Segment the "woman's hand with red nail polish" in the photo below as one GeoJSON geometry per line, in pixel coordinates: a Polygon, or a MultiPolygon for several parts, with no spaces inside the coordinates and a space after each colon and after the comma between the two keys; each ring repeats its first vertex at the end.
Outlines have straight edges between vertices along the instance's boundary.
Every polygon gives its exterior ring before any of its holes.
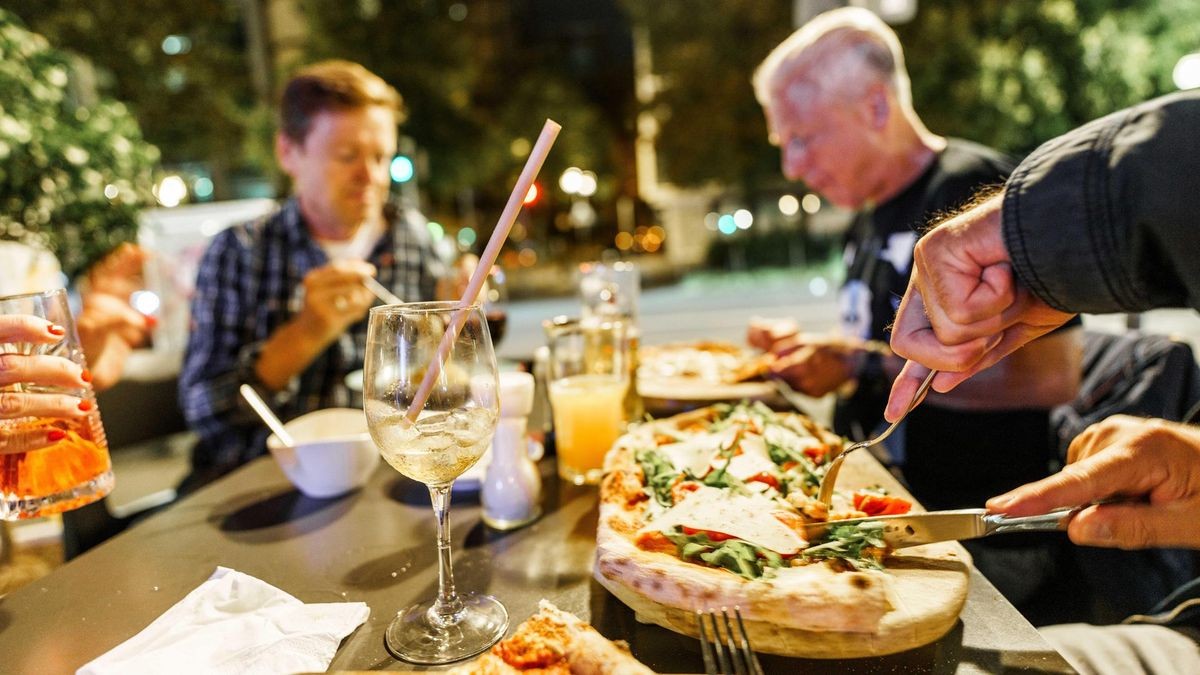
{"type": "MultiPolygon", "coordinates": [[[[25,391],[12,391],[0,392],[0,419],[10,419],[29,416],[71,418],[78,418],[91,410],[80,409],[82,403],[95,404],[66,393],[46,393],[50,391],[80,392],[88,387],[84,369],[73,361],[59,356],[37,355],[11,352],[0,354],[0,388],[17,384],[28,385],[25,391]]],[[[61,341],[64,329],[43,319],[30,315],[0,315],[0,344],[53,344],[61,341]]]]}

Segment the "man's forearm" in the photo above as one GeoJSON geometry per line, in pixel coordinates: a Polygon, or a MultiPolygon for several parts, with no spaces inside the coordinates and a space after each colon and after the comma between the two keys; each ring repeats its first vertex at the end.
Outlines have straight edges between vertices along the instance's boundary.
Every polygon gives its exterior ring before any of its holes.
{"type": "Polygon", "coordinates": [[[329,345],[330,341],[321,339],[298,319],[294,317],[273,333],[263,345],[254,371],[261,382],[273,391],[279,391],[285,388],[291,379],[305,370],[329,345]]]}
{"type": "Polygon", "coordinates": [[[929,401],[945,408],[974,411],[1030,409],[1049,409],[1072,400],[1078,393],[1082,368],[1083,347],[1082,328],[1072,328],[1050,334],[1033,341],[960,385],[947,394],[931,394],[929,401]]]}

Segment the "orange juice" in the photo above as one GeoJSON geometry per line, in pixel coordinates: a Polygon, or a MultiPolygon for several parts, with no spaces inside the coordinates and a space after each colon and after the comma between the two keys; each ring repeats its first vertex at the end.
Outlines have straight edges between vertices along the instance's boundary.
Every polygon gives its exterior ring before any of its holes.
{"type": "Polygon", "coordinates": [[[46,418],[24,418],[0,422],[0,433],[9,434],[14,440],[27,434],[38,446],[25,451],[0,454],[0,520],[35,518],[76,508],[100,499],[112,490],[113,480],[106,440],[98,412],[94,411],[81,420],[46,418]],[[50,431],[56,431],[57,440],[44,441],[50,431]]]}
{"type": "Polygon", "coordinates": [[[627,378],[608,375],[577,375],[552,382],[549,387],[550,400],[553,412],[559,472],[561,477],[576,484],[597,484],[601,478],[604,457],[624,428],[624,400],[628,387],[627,378]]]}

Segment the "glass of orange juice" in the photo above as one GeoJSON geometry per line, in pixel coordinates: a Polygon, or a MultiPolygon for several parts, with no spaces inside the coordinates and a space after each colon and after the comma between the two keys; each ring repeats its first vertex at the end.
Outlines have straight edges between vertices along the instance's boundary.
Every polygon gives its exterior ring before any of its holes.
{"type": "Polygon", "coordinates": [[[602,477],[604,457],[626,425],[624,402],[629,388],[629,322],[615,318],[592,317],[584,320],[559,318],[545,325],[550,352],[548,367],[548,389],[554,425],[559,477],[578,485],[598,483],[602,477]]]}
{"type": "MultiPolygon", "coordinates": [[[[79,419],[70,419],[35,416],[0,419],[0,433],[6,437],[4,452],[0,452],[0,520],[35,518],[76,508],[100,499],[112,490],[113,480],[106,439],[91,385],[78,389],[18,383],[0,387],[0,391],[15,391],[34,394],[66,394],[78,397],[90,404],[90,412],[79,419]]],[[[50,291],[0,298],[0,314],[18,314],[38,316],[64,328],[66,332],[60,341],[50,344],[0,343],[0,353],[61,356],[86,366],[64,288],[50,291]]]]}

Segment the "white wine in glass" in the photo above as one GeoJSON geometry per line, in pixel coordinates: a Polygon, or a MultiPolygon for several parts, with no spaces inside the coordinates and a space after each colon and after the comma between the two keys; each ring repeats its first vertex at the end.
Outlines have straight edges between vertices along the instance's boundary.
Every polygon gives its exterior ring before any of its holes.
{"type": "Polygon", "coordinates": [[[448,511],[452,481],[476,463],[488,446],[495,431],[498,413],[497,369],[493,346],[480,305],[464,306],[457,302],[432,302],[374,307],[370,312],[364,372],[364,404],[370,431],[384,459],[401,474],[428,485],[436,519],[439,563],[439,588],[437,597],[401,610],[385,633],[386,646],[395,657],[418,664],[442,664],[464,659],[482,652],[499,640],[507,629],[508,615],[501,602],[488,595],[456,592],[452,572],[448,511]],[[419,416],[412,423],[405,417],[431,364],[439,363],[437,379],[419,416]],[[466,313],[461,328],[447,352],[439,355],[439,346],[458,312],[466,313]]]}

